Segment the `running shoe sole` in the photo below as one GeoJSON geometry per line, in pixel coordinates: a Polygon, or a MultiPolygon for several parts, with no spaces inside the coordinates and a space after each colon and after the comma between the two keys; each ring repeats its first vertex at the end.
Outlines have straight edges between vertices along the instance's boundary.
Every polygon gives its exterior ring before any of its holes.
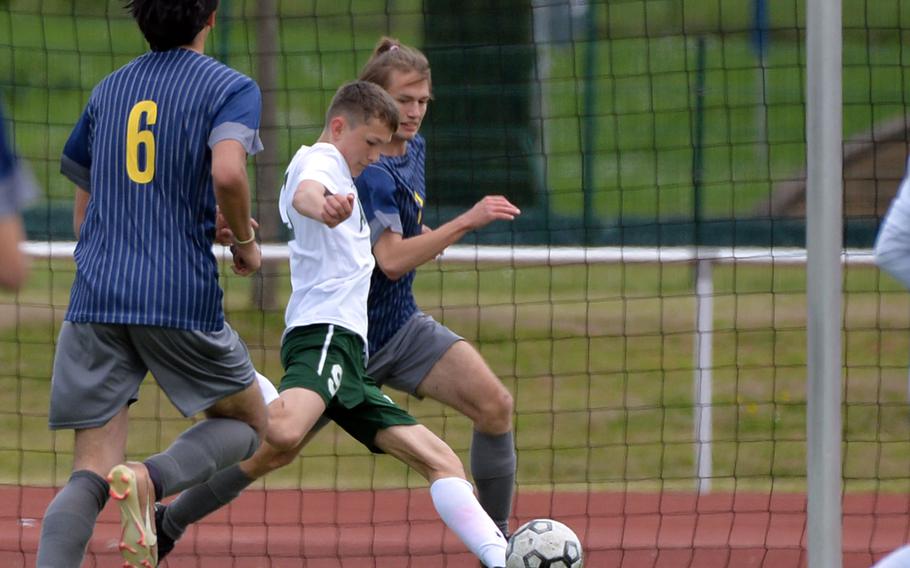
{"type": "Polygon", "coordinates": [[[136,472],[125,464],[114,466],[107,477],[110,487],[110,496],[117,502],[121,512],[121,533],[119,548],[124,561],[122,568],[156,568],[157,562],[155,547],[157,543],[153,520],[150,515],[152,509],[151,496],[147,494],[144,510],[140,503],[136,472]]]}

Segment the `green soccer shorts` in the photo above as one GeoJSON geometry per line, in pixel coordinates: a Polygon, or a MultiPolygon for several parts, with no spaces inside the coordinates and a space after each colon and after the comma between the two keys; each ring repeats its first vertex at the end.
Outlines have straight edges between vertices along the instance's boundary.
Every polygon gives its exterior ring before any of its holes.
{"type": "Polygon", "coordinates": [[[374,453],[384,453],[373,444],[378,431],[394,426],[416,425],[417,421],[381,391],[372,379],[366,373],[364,362],[364,342],[360,336],[344,328],[330,324],[317,324],[292,329],[282,340],[281,358],[285,371],[278,390],[283,391],[292,388],[303,388],[319,394],[326,405],[325,415],[374,453]]]}

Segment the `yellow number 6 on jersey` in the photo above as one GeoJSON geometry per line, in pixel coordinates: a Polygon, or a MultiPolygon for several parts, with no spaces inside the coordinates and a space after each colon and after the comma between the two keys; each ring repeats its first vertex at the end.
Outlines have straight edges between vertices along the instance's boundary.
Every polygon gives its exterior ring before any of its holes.
{"type": "Polygon", "coordinates": [[[146,127],[156,124],[157,114],[157,104],[151,100],[143,100],[133,106],[128,117],[126,148],[126,165],[129,178],[137,183],[146,184],[153,179],[155,172],[155,141],[153,133],[149,130],[140,130],[140,120],[142,115],[146,114],[146,127]],[[139,146],[145,146],[145,169],[139,169],[139,146]]]}

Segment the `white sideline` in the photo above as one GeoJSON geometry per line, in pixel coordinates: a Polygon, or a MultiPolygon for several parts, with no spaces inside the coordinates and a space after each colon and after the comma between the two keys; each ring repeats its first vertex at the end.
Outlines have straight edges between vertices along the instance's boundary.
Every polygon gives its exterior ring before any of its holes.
{"type": "MultiPolygon", "coordinates": [[[[680,262],[690,262],[696,260],[709,260],[722,263],[787,264],[804,264],[808,261],[806,249],[785,247],[644,247],[636,246],[602,247],[500,246],[453,245],[436,261],[445,264],[454,263],[501,264],[512,266],[547,266],[581,264],[680,262]]],[[[28,241],[21,244],[21,249],[34,258],[64,259],[72,258],[76,243],[55,241],[28,241]]],[[[843,264],[873,265],[873,251],[869,249],[847,249],[840,254],[843,264]]],[[[263,244],[262,249],[263,258],[269,260],[287,260],[288,256],[286,244],[263,244]]],[[[227,258],[230,253],[226,247],[215,245],[213,251],[217,258],[227,258]]]]}

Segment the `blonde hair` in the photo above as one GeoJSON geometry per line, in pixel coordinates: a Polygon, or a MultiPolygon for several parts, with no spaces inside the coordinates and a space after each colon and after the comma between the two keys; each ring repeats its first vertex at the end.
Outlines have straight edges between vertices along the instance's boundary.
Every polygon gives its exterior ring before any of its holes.
{"type": "Polygon", "coordinates": [[[399,128],[399,114],[397,105],[388,93],[378,85],[364,81],[354,81],[341,86],[334,95],[326,114],[326,125],[336,116],[343,115],[354,125],[363,124],[374,118],[379,120],[394,132],[399,128]]]}
{"type": "Polygon", "coordinates": [[[402,44],[395,38],[384,36],[378,42],[371,57],[360,72],[359,80],[372,82],[386,89],[390,87],[392,71],[406,72],[415,72],[431,86],[431,74],[429,62],[424,54],[420,50],[402,44]]]}

